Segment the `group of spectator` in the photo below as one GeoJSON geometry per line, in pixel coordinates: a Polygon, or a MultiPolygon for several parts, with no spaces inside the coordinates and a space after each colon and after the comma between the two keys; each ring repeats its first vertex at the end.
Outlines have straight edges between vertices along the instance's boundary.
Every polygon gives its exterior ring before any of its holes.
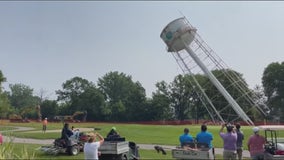
{"type": "MultiPolygon", "coordinates": [[[[200,132],[196,135],[196,139],[195,139],[198,143],[202,143],[206,144],[209,149],[209,158],[212,159],[214,158],[214,149],[212,145],[213,135],[209,132],[207,131],[207,127],[204,123],[202,126],[201,124],[201,132],[200,132]]],[[[187,144],[190,143],[194,142],[194,138],[189,134],[189,129],[185,127],[184,132],[179,138],[179,142],[180,140],[181,147],[188,147],[187,144]]]]}
{"type": "MultiPolygon", "coordinates": [[[[84,155],[85,159],[99,160],[98,159],[98,157],[100,154],[98,150],[98,149],[104,142],[104,138],[99,133],[95,132],[95,133],[92,132],[87,134],[88,138],[87,142],[85,143],[84,144],[84,155]]],[[[69,140],[71,138],[78,138],[79,134],[80,131],[73,126],[72,126],[70,130],[69,125],[68,123],[65,123],[61,133],[61,139],[69,140]]],[[[120,137],[119,133],[117,132],[116,127],[112,127],[110,131],[107,135],[107,138],[120,137]]]]}
{"type": "MultiPolygon", "coordinates": [[[[241,126],[238,122],[235,126],[223,123],[221,127],[219,134],[223,141],[223,160],[242,160],[244,133],[240,130],[241,126]],[[226,132],[224,132],[224,128],[226,128],[226,132]]],[[[197,134],[195,140],[189,133],[189,129],[187,128],[184,129],[184,133],[178,138],[182,147],[186,147],[188,143],[196,142],[206,144],[209,149],[209,159],[214,159],[214,148],[212,144],[213,137],[212,133],[208,132],[206,124],[201,124],[201,131],[197,134]]],[[[252,159],[255,160],[264,160],[264,146],[266,142],[265,138],[259,134],[259,127],[253,127],[253,132],[254,134],[249,137],[247,144],[248,150],[252,159]]],[[[84,146],[85,158],[93,158],[98,159],[98,149],[100,145],[104,142],[104,138],[98,133],[90,133],[88,142],[84,146]],[[95,138],[99,138],[98,142],[95,138]]],[[[70,138],[78,138],[79,134],[79,129],[75,129],[73,125],[71,130],[69,128],[69,124],[65,123],[61,133],[61,138],[66,140],[70,138]]],[[[115,127],[112,127],[111,131],[107,135],[108,138],[114,136],[120,136],[117,132],[115,127]]],[[[47,117],[43,121],[43,132],[45,132],[47,124],[47,117]]],[[[0,138],[0,145],[2,142],[2,135],[0,138]]]]}
{"type": "Polygon", "coordinates": [[[238,124],[236,124],[236,129],[233,125],[229,124],[222,124],[221,128],[219,132],[220,137],[223,139],[223,159],[226,160],[234,160],[238,157],[239,160],[243,159],[242,158],[242,153],[243,141],[244,137],[243,133],[240,129],[240,125],[238,124]],[[224,132],[224,128],[226,127],[227,132],[224,132]]]}
{"type": "MultiPolygon", "coordinates": [[[[223,142],[223,159],[226,160],[242,160],[243,146],[244,135],[240,128],[242,126],[238,123],[234,126],[230,124],[225,124],[225,123],[221,125],[221,128],[219,132],[219,136],[222,138],[223,142]],[[226,128],[226,132],[224,132],[224,128],[226,128]]],[[[253,135],[250,136],[247,142],[248,151],[250,152],[250,155],[253,160],[263,160],[264,158],[264,146],[266,142],[265,138],[263,136],[259,135],[259,128],[257,127],[253,127],[253,135]]],[[[195,141],[198,143],[206,143],[209,149],[209,159],[214,159],[214,149],[212,145],[213,136],[212,133],[208,132],[206,124],[202,124],[204,125],[201,125],[201,130],[196,136],[195,141]]],[[[182,147],[186,146],[187,142],[188,143],[194,142],[194,138],[189,134],[189,129],[185,128],[183,133],[179,138],[182,147]]]]}

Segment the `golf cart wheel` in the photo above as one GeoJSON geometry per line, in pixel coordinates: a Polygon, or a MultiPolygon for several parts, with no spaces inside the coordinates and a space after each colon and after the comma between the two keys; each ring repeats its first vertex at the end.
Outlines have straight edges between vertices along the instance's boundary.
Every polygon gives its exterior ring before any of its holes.
{"type": "Polygon", "coordinates": [[[120,156],[119,154],[118,160],[128,160],[127,155],[125,154],[121,154],[120,156]]]}
{"type": "Polygon", "coordinates": [[[71,146],[69,147],[68,147],[67,151],[69,155],[78,155],[79,153],[80,152],[78,147],[76,146],[71,146]]]}

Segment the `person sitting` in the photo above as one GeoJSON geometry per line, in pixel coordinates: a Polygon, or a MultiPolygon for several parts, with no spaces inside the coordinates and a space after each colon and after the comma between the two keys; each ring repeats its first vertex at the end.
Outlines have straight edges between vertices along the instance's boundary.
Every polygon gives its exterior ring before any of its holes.
{"type": "Polygon", "coordinates": [[[206,124],[202,124],[201,127],[201,132],[199,132],[196,136],[196,141],[199,143],[204,143],[208,145],[208,148],[212,148],[212,143],[213,137],[212,133],[208,132],[207,130],[207,126],[206,124]]]}
{"type": "Polygon", "coordinates": [[[73,133],[74,134],[70,136],[70,138],[77,139],[78,139],[80,134],[80,130],[77,128],[76,130],[74,126],[72,126],[71,129],[73,133]]]}
{"type": "Polygon", "coordinates": [[[73,133],[71,129],[70,131],[69,124],[67,123],[65,123],[61,133],[61,139],[63,139],[68,140],[71,135],[72,137],[73,133]]]}
{"type": "Polygon", "coordinates": [[[189,143],[193,142],[193,137],[189,134],[189,130],[190,129],[186,128],[185,127],[184,132],[179,138],[179,139],[181,146],[182,147],[186,146],[187,143],[189,143]]]}
{"type": "Polygon", "coordinates": [[[196,136],[196,141],[203,146],[201,149],[210,149],[208,150],[209,154],[209,159],[212,160],[214,159],[214,149],[212,145],[213,136],[212,133],[208,132],[207,130],[207,126],[206,124],[202,124],[201,127],[201,132],[199,132],[196,136]],[[205,144],[207,145],[204,145],[205,144]]]}
{"type": "Polygon", "coordinates": [[[120,136],[116,129],[116,127],[112,127],[112,128],[107,135],[107,138],[120,138],[120,136]]]}

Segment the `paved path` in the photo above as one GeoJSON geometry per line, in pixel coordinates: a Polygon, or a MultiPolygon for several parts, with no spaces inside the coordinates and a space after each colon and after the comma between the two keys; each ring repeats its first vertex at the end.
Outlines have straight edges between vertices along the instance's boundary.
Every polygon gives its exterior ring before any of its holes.
{"type": "MultiPolygon", "coordinates": [[[[12,140],[15,143],[21,143],[34,144],[51,145],[53,144],[54,139],[49,139],[41,140],[37,139],[21,138],[13,137],[12,140]]],[[[153,150],[155,145],[157,144],[136,144],[140,147],[138,148],[149,150],[153,150]]],[[[176,146],[166,145],[158,145],[160,146],[164,148],[164,149],[168,151],[172,149],[176,148],[176,146]]],[[[215,148],[215,154],[222,154],[223,150],[224,149],[219,148],[215,148]]],[[[244,157],[248,158],[249,156],[249,152],[246,150],[244,150],[243,154],[243,158],[244,157]]],[[[4,141],[9,141],[9,137],[5,136],[2,137],[4,137],[4,141]]]]}
{"type": "MultiPolygon", "coordinates": [[[[3,136],[3,140],[5,141],[9,141],[11,140],[15,143],[20,143],[35,144],[48,145],[52,145],[54,140],[55,139],[47,139],[43,140],[26,138],[22,138],[12,137],[12,138],[5,136],[3,136]]],[[[136,144],[140,147],[138,148],[149,150],[153,150],[154,148],[157,144],[136,144]]],[[[38,132],[42,132],[40,131],[29,131],[34,129],[33,128],[23,127],[15,127],[18,128],[12,131],[21,131],[38,132]]],[[[166,150],[169,151],[172,149],[176,148],[176,146],[166,145],[157,145],[162,147],[166,150]]],[[[223,150],[222,148],[215,148],[215,154],[222,154],[223,150]]],[[[243,157],[246,158],[250,157],[249,152],[246,150],[244,150],[243,153],[243,157]]],[[[93,129],[87,128],[80,128],[81,131],[93,131],[93,129]]],[[[51,130],[47,132],[57,132],[61,130],[59,130],[51,130]]]]}

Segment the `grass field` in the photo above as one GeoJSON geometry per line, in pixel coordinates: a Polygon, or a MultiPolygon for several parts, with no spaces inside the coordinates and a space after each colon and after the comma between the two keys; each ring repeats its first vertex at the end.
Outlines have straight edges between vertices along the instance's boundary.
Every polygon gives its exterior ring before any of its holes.
{"type": "MultiPolygon", "coordinates": [[[[105,136],[112,126],[115,126],[120,134],[121,135],[126,138],[126,140],[135,142],[138,144],[150,144],[171,145],[175,145],[175,146],[179,144],[178,138],[182,133],[184,128],[186,127],[190,129],[190,133],[194,138],[200,130],[200,125],[146,125],[136,124],[102,123],[70,123],[70,126],[74,126],[77,128],[100,128],[99,133],[105,136]]],[[[42,124],[37,122],[25,123],[9,123],[4,121],[0,121],[0,131],[5,135],[10,135],[17,137],[29,138],[40,139],[54,139],[60,137],[63,124],[61,123],[49,123],[47,127],[47,132],[42,134],[42,124]],[[18,126],[35,128],[31,131],[24,131],[10,132],[13,128],[13,126],[18,126]]],[[[169,150],[167,155],[158,154],[155,150],[140,150],[140,154],[143,159],[171,159],[171,154],[169,150]]],[[[220,126],[208,126],[208,131],[212,133],[214,138],[213,142],[212,142],[215,148],[222,148],[222,141],[219,135],[220,126]]],[[[35,156],[38,158],[59,159],[79,159],[83,158],[83,154],[81,153],[77,156],[69,156],[63,155],[54,157],[43,154],[39,152],[35,152],[35,156]]],[[[20,151],[25,145],[31,155],[34,150],[41,145],[25,144],[20,145],[15,145],[17,151],[20,151]]],[[[246,143],[248,138],[252,133],[251,126],[242,126],[242,130],[245,136],[244,144],[246,143]]],[[[244,148],[247,149],[245,145],[244,148]]]]}
{"type": "MultiPolygon", "coordinates": [[[[48,155],[36,150],[37,148],[41,146],[42,145],[32,144],[24,144],[18,143],[16,144],[11,144],[13,145],[9,147],[9,149],[11,152],[11,153],[20,155],[19,159],[84,159],[84,156],[82,152],[75,156],[70,156],[66,154],[60,154],[55,156],[51,155],[48,155]]],[[[139,150],[141,157],[141,159],[172,159],[171,156],[170,151],[167,151],[167,155],[158,154],[156,151],[152,150],[139,150]]],[[[0,149],[0,152],[3,153],[3,147],[4,149],[5,147],[5,145],[10,145],[6,143],[2,145],[0,149]]],[[[0,159],[5,159],[3,158],[2,158],[0,155],[0,159]]],[[[6,153],[7,151],[8,150],[4,150],[6,153]]]]}

